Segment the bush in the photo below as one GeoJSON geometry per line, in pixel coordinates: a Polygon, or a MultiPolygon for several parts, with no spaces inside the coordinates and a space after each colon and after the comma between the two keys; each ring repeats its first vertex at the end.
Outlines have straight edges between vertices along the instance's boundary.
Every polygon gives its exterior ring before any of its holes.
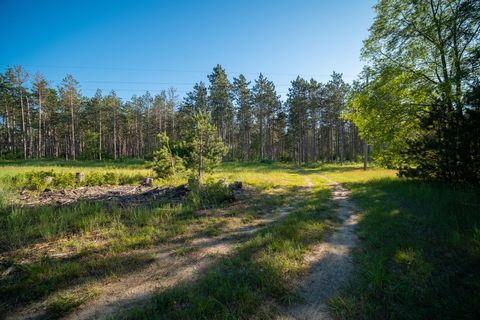
{"type": "Polygon", "coordinates": [[[291,156],[288,152],[285,151],[283,152],[279,155],[279,161],[281,162],[288,163],[293,161],[292,157],[291,156]]]}
{"type": "Polygon", "coordinates": [[[104,174],[99,172],[92,172],[94,173],[87,174],[83,183],[83,184],[87,186],[95,186],[104,185],[105,183],[104,174]]]}
{"type": "Polygon", "coordinates": [[[220,204],[232,200],[232,191],[225,182],[221,180],[215,181],[210,177],[204,184],[200,184],[194,179],[189,179],[189,187],[191,191],[188,195],[188,199],[192,202],[195,207],[199,207],[208,208],[216,206],[220,204]]]}
{"type": "Polygon", "coordinates": [[[75,173],[70,173],[66,172],[68,173],[57,173],[52,175],[53,179],[52,183],[51,184],[52,187],[58,189],[62,189],[74,186],[76,185],[75,173]]]}

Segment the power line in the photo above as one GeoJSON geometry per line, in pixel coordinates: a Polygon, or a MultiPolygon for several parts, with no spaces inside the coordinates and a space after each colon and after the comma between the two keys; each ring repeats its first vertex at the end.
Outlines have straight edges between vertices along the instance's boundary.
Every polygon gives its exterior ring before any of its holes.
{"type": "MultiPolygon", "coordinates": [[[[85,66],[71,66],[49,65],[21,65],[25,67],[36,68],[42,68],[65,69],[80,69],[103,70],[116,70],[131,71],[154,72],[159,72],[192,73],[199,73],[208,74],[213,70],[195,70],[179,69],[157,68],[140,68],[118,67],[113,67],[103,66],[99,67],[85,66]]],[[[332,74],[325,74],[303,73],[291,73],[251,72],[247,72],[229,71],[236,74],[243,74],[258,75],[261,73],[268,76],[268,75],[273,76],[273,75],[280,76],[290,76],[295,77],[299,75],[307,75],[313,77],[328,77],[332,74]]],[[[342,75],[350,77],[354,77],[357,75],[347,74],[342,75]]],[[[3,66],[7,67],[11,66],[6,64],[2,64],[3,66]]]]}
{"type": "MultiPolygon", "coordinates": [[[[143,84],[160,85],[181,86],[186,85],[193,86],[199,83],[197,82],[157,82],[153,81],[149,82],[137,81],[118,81],[114,80],[110,81],[111,80],[82,80],[81,79],[80,84],[85,83],[89,83],[96,84],[94,83],[105,84],[143,84]]],[[[288,83],[290,84],[275,84],[276,87],[281,86],[289,86],[292,84],[288,83]]],[[[59,83],[63,80],[52,80],[50,81],[59,83]]]]}

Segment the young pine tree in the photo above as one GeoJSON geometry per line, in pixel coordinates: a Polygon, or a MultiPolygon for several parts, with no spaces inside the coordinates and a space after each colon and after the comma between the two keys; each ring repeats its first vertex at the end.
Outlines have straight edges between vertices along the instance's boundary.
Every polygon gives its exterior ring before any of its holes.
{"type": "Polygon", "coordinates": [[[221,162],[222,157],[226,154],[227,149],[218,133],[217,128],[212,123],[208,113],[199,111],[193,116],[194,124],[192,137],[190,142],[191,146],[191,166],[192,170],[196,171],[196,177],[200,183],[204,172],[208,172],[221,162]]]}

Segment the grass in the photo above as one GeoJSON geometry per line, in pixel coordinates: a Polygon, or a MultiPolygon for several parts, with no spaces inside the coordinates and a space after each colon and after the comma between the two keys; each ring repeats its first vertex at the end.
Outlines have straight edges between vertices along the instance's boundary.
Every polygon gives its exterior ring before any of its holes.
{"type": "Polygon", "coordinates": [[[94,186],[128,184],[140,184],[143,178],[154,176],[153,170],[148,168],[148,163],[140,160],[116,161],[79,161],[49,160],[20,160],[12,161],[0,160],[0,187],[5,191],[12,190],[25,189],[33,191],[42,191],[47,188],[52,189],[72,188],[82,186],[94,186]],[[77,181],[75,175],[79,172],[83,173],[86,178],[81,182],[77,181]]]}
{"type": "MultiPolygon", "coordinates": [[[[215,172],[210,183],[200,191],[198,197],[190,197],[182,204],[165,202],[154,208],[140,207],[123,208],[112,205],[82,202],[63,207],[48,206],[27,208],[4,206],[0,209],[0,274],[13,267],[15,271],[0,279],[0,309],[2,313],[36,301],[46,301],[51,316],[66,314],[94,296],[87,293],[90,286],[97,286],[108,279],[139,272],[154,259],[147,249],[167,242],[179,236],[187,238],[198,236],[218,236],[230,229],[249,223],[286,203],[304,183],[304,178],[290,166],[265,164],[246,166],[240,169],[232,170],[237,165],[227,164],[215,172]],[[215,183],[219,179],[243,181],[251,198],[243,205],[236,207],[225,207],[225,195],[221,185],[215,183]]],[[[42,168],[54,167],[54,173],[70,173],[77,171],[99,174],[108,169],[94,165],[69,167],[62,163],[62,167],[43,162],[42,168]]],[[[25,170],[38,170],[34,163],[28,162],[16,166],[8,164],[10,170],[21,173],[25,170]]],[[[173,256],[187,256],[196,250],[187,245],[172,251],[173,256]]],[[[132,172],[145,169],[133,168],[132,172]]],[[[130,170],[124,167],[118,170],[130,170]]]]}
{"type": "Polygon", "coordinates": [[[284,219],[266,228],[254,237],[243,244],[233,253],[218,260],[203,276],[200,280],[192,285],[182,284],[157,294],[149,305],[136,308],[126,314],[117,316],[123,319],[152,319],[156,318],[177,319],[224,319],[271,318],[278,312],[273,301],[279,304],[288,304],[296,300],[293,283],[304,273],[303,257],[311,245],[323,239],[326,233],[332,230],[336,220],[328,211],[330,193],[329,189],[320,184],[312,195],[306,197],[299,202],[295,212],[284,219]]]}
{"type": "Polygon", "coordinates": [[[479,235],[480,217],[480,190],[476,187],[424,183],[395,178],[390,172],[382,170],[373,170],[362,174],[360,170],[346,171],[330,171],[326,170],[324,174],[335,180],[343,183],[353,191],[353,198],[363,211],[363,217],[358,230],[363,245],[355,255],[357,267],[343,293],[331,300],[331,307],[337,317],[344,319],[458,319],[478,319],[480,315],[480,239],[479,235]]]}
{"type": "MultiPolygon", "coordinates": [[[[44,301],[51,318],[64,316],[102,293],[102,284],[106,281],[141,271],[156,259],[150,249],[184,238],[217,237],[230,230],[250,224],[285,205],[295,203],[294,213],[275,223],[268,225],[228,254],[218,256],[213,264],[193,283],[180,283],[164,291],[159,291],[148,305],[136,308],[117,317],[131,319],[163,318],[172,319],[226,319],[275,318],[279,312],[278,307],[297,301],[295,282],[304,275],[303,257],[312,245],[321,241],[339,223],[333,214],[330,190],[321,176],[340,182],[352,191],[352,198],[364,214],[357,230],[361,244],[354,254],[356,269],[342,291],[330,300],[330,308],[336,317],[344,319],[373,319],[480,318],[480,289],[480,190],[476,187],[431,184],[397,178],[394,171],[374,167],[364,173],[360,165],[350,164],[344,166],[311,164],[303,166],[275,163],[223,163],[213,174],[209,186],[181,203],[161,202],[155,207],[121,207],[83,202],[67,207],[42,207],[24,208],[7,206],[9,193],[0,193],[0,274],[10,270],[6,276],[0,277],[0,310],[2,314],[34,302],[44,301]],[[227,203],[218,179],[243,181],[246,189],[244,201],[232,206],[227,203]],[[314,187],[312,193],[304,192],[305,179],[310,179],[314,187]]],[[[51,170],[57,173],[71,174],[79,171],[95,175],[109,171],[128,175],[151,174],[143,162],[82,162],[46,161],[4,162],[0,163],[2,177],[51,170]]],[[[171,250],[172,257],[187,259],[198,250],[188,239],[183,245],[171,250]]],[[[157,184],[177,184],[185,182],[185,177],[177,177],[157,184]]]]}

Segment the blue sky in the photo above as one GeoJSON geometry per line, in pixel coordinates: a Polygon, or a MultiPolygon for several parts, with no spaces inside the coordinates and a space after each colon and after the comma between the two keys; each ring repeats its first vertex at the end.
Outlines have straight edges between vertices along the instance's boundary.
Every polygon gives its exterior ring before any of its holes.
{"type": "Polygon", "coordinates": [[[3,71],[7,65],[21,64],[31,73],[42,72],[55,87],[68,72],[80,81],[82,93],[91,96],[98,87],[106,93],[112,89],[125,99],[148,90],[154,94],[171,86],[176,87],[181,98],[197,82],[206,80],[214,65],[220,63],[226,70],[230,78],[242,72],[252,83],[261,71],[276,84],[278,93],[284,98],[290,82],[298,75],[326,82],[333,70],[344,74],[344,79],[350,83],[361,70],[363,64],[359,58],[360,50],[374,17],[373,0],[304,0],[278,1],[268,0],[142,1],[89,1],[14,1],[0,0],[0,25],[2,44],[0,64],[3,71]]]}

